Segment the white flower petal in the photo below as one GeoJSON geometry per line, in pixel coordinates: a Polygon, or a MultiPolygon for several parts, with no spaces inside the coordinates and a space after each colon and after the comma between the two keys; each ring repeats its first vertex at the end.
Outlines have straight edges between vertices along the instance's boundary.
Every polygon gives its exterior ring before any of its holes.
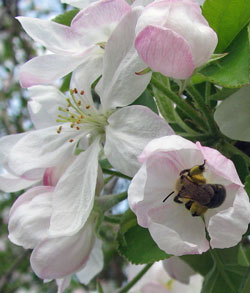
{"type": "Polygon", "coordinates": [[[55,188],[46,186],[39,186],[31,189],[26,192],[20,196],[18,198],[15,202],[10,211],[9,224],[8,228],[9,230],[9,238],[12,242],[25,248],[34,248],[41,241],[48,236],[48,232],[50,220],[51,212],[52,194],[55,188]]]}
{"type": "Polygon", "coordinates": [[[103,54],[100,48],[95,48],[92,52],[81,64],[77,69],[73,72],[71,80],[71,88],[77,88],[79,92],[83,89],[85,93],[84,95],[88,97],[86,98],[92,99],[91,90],[91,86],[94,81],[100,76],[102,72],[103,54]]]}
{"type": "Polygon", "coordinates": [[[49,127],[55,125],[59,126],[57,121],[56,123],[56,118],[59,112],[58,107],[60,106],[66,108],[67,104],[66,98],[64,94],[55,87],[53,86],[34,86],[29,88],[30,95],[30,99],[28,103],[28,107],[30,116],[33,123],[37,129],[49,127]]]}
{"type": "Polygon", "coordinates": [[[86,50],[81,53],[77,55],[68,55],[70,56],[62,55],[50,54],[36,57],[27,62],[21,66],[19,76],[20,82],[23,87],[29,87],[34,85],[49,84],[53,83],[53,81],[66,75],[71,72],[79,65],[83,62],[86,56],[88,57],[89,50],[86,50]]]}
{"type": "Polygon", "coordinates": [[[30,259],[32,268],[39,277],[43,279],[55,279],[62,278],[79,270],[82,266],[86,264],[90,253],[94,243],[94,229],[92,221],[88,221],[81,230],[77,233],[71,236],[65,236],[52,238],[48,238],[41,242],[33,251],[30,259]]]}
{"type": "Polygon", "coordinates": [[[234,246],[241,240],[242,236],[246,231],[249,223],[250,223],[250,208],[249,199],[247,194],[244,189],[240,187],[236,195],[232,206],[225,210],[218,213],[210,218],[207,229],[211,238],[210,244],[212,248],[226,248],[234,246]]]}
{"type": "Polygon", "coordinates": [[[42,19],[27,17],[17,17],[17,19],[21,24],[26,33],[36,41],[42,45],[46,47],[52,52],[62,54],[75,53],[79,51],[79,49],[83,50],[83,48],[79,47],[79,35],[74,33],[74,31],[69,27],[65,25],[59,24],[53,21],[42,19]]]}
{"type": "Polygon", "coordinates": [[[133,176],[139,168],[140,164],[137,160],[137,156],[141,153],[146,144],[154,138],[173,134],[173,130],[171,128],[166,122],[147,107],[137,105],[139,106],[131,106],[124,108],[118,110],[111,115],[108,120],[109,125],[106,128],[106,140],[104,150],[108,159],[116,169],[129,176],[133,176]]]}
{"type": "Polygon", "coordinates": [[[98,157],[100,149],[99,139],[97,139],[90,145],[86,151],[80,153],[58,182],[53,195],[53,210],[51,220],[50,232],[52,236],[72,235],[80,230],[85,223],[91,211],[93,206],[96,186],[98,169],[98,157]]]}
{"type": "Polygon", "coordinates": [[[16,192],[20,190],[25,189],[39,182],[39,180],[27,180],[22,178],[18,176],[16,176],[10,173],[2,173],[4,174],[0,174],[0,190],[4,191],[5,192],[16,192]]]}
{"type": "Polygon", "coordinates": [[[102,241],[96,238],[95,241],[94,247],[93,247],[85,267],[75,274],[80,282],[86,285],[103,269],[104,262],[102,248],[102,241]]]}
{"type": "Polygon", "coordinates": [[[195,274],[195,271],[185,262],[180,258],[175,256],[174,256],[163,261],[163,266],[170,276],[172,278],[181,282],[181,283],[188,284],[190,283],[190,277],[195,274]]]}
{"type": "Polygon", "coordinates": [[[188,254],[201,254],[209,249],[209,243],[206,239],[205,229],[203,221],[200,217],[193,217],[188,210],[186,210],[184,205],[179,204],[172,202],[167,203],[169,204],[162,204],[162,206],[149,211],[149,215],[150,219],[148,227],[152,237],[159,247],[160,248],[169,254],[172,254],[178,256],[188,254]]]}
{"type": "Polygon", "coordinates": [[[78,8],[83,8],[87,7],[90,3],[97,1],[98,0],[61,0],[62,3],[65,3],[78,8]]]}
{"type": "Polygon", "coordinates": [[[146,88],[151,78],[151,72],[143,75],[137,75],[136,72],[139,72],[147,68],[138,55],[134,47],[135,33],[135,26],[140,13],[139,7],[132,12],[127,14],[122,20],[112,34],[105,48],[102,84],[102,88],[100,94],[102,104],[105,109],[114,108],[128,105],[134,101],[146,88]],[[119,51],[117,48],[117,44],[119,44],[119,51]]]}
{"type": "MultiPolygon", "coordinates": [[[[73,151],[74,147],[74,143],[70,143],[68,140],[75,136],[80,134],[72,131],[70,127],[64,124],[63,128],[62,133],[58,134],[57,131],[58,127],[54,126],[47,128],[39,130],[29,132],[14,145],[11,151],[9,163],[10,168],[14,170],[19,175],[25,174],[27,178],[28,176],[32,176],[32,179],[39,179],[42,174],[34,174],[34,169],[38,169],[42,171],[46,168],[54,166],[60,163],[65,158],[72,156],[73,151]],[[32,171],[28,175],[27,174],[28,171],[32,171]]],[[[81,135],[85,135],[82,132],[81,135]]],[[[77,139],[74,141],[77,142],[77,139]]]]}
{"type": "Polygon", "coordinates": [[[216,110],[214,116],[215,120],[219,127],[221,132],[227,136],[233,139],[244,141],[250,141],[250,117],[249,113],[250,105],[250,85],[243,87],[238,91],[232,95],[222,102],[216,110]]]}
{"type": "Polygon", "coordinates": [[[58,289],[57,293],[62,293],[69,287],[71,280],[71,275],[67,276],[61,279],[56,279],[56,284],[57,282],[58,289]]]}

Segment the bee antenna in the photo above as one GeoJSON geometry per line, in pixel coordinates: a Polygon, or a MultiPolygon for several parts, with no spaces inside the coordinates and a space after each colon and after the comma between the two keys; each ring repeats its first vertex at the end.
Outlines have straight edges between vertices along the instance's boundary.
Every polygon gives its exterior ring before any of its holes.
{"type": "Polygon", "coordinates": [[[164,202],[175,192],[173,191],[162,201],[164,202]]]}

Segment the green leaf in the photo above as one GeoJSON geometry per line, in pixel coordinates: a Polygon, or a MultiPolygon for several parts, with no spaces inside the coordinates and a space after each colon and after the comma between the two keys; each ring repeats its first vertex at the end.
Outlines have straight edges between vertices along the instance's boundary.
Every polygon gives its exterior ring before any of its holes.
{"type": "Polygon", "coordinates": [[[241,286],[239,292],[242,293],[249,293],[250,291],[250,267],[248,267],[247,272],[246,270],[244,277],[243,275],[241,286]]]}
{"type": "Polygon", "coordinates": [[[246,178],[249,173],[247,165],[244,159],[239,155],[233,155],[231,158],[232,162],[233,161],[236,168],[238,174],[242,182],[245,182],[246,178]]]}
{"type": "Polygon", "coordinates": [[[238,293],[240,289],[242,281],[243,275],[244,277],[247,271],[249,269],[243,266],[232,264],[234,265],[224,265],[223,268],[220,268],[216,265],[214,265],[211,271],[206,275],[201,292],[202,293],[238,293]]]}
{"type": "Polygon", "coordinates": [[[192,268],[197,272],[203,276],[204,276],[212,269],[213,265],[213,261],[211,257],[209,252],[206,252],[200,255],[186,255],[179,257],[188,264],[192,268]]]}
{"type": "MultiPolygon", "coordinates": [[[[197,272],[201,274],[203,276],[207,275],[209,272],[213,267],[214,263],[209,250],[206,252],[200,255],[186,255],[179,257],[184,261],[197,272]]],[[[238,250],[239,248],[240,247],[236,246],[231,248],[225,249],[214,249],[213,251],[217,253],[226,265],[227,264],[237,264],[238,262],[238,250]]]]}
{"type": "Polygon", "coordinates": [[[249,38],[248,29],[249,28],[245,27],[227,49],[228,55],[221,59],[202,69],[199,73],[209,81],[217,84],[221,86],[231,88],[240,87],[249,83],[249,38]]]}
{"type": "Polygon", "coordinates": [[[214,30],[217,33],[219,41],[215,52],[223,52],[231,43],[240,31],[247,25],[250,20],[250,9],[249,0],[209,0],[204,3],[202,12],[206,19],[208,20],[209,24],[214,30]]]}
{"type": "Polygon", "coordinates": [[[73,9],[69,11],[67,11],[64,13],[57,16],[53,19],[53,21],[58,23],[61,24],[68,26],[70,26],[71,22],[74,17],[79,11],[79,9],[73,9]]]}
{"type": "Polygon", "coordinates": [[[158,114],[158,110],[155,102],[153,97],[150,93],[149,90],[146,89],[139,98],[138,98],[131,104],[134,105],[141,105],[145,106],[149,108],[154,112],[157,114],[158,114]]]}
{"type": "Polygon", "coordinates": [[[167,254],[159,248],[152,238],[148,230],[148,229],[143,228],[138,225],[136,220],[136,216],[129,210],[129,211],[125,213],[123,218],[121,222],[121,227],[119,231],[117,236],[118,246],[118,250],[121,255],[134,264],[147,264],[167,258],[171,256],[167,254]]]}

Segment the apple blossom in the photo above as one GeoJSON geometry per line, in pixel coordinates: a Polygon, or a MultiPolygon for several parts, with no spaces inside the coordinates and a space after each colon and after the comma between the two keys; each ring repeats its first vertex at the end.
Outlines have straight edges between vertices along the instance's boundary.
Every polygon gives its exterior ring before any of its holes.
{"type": "Polygon", "coordinates": [[[191,76],[195,69],[208,61],[217,44],[217,38],[216,34],[209,26],[206,20],[201,14],[201,10],[198,4],[195,0],[160,0],[152,3],[145,7],[138,21],[136,28],[136,36],[135,46],[139,55],[149,66],[152,70],[177,79],[186,79],[191,76]]]}
{"type": "Polygon", "coordinates": [[[71,98],[67,97],[55,88],[51,86],[35,86],[30,89],[32,97],[29,106],[32,120],[37,129],[28,133],[15,143],[10,152],[8,159],[8,167],[18,175],[32,174],[32,179],[35,179],[32,171],[56,166],[70,157],[75,153],[80,153],[60,179],[53,193],[53,211],[50,221],[50,233],[55,236],[74,235],[83,227],[93,207],[98,167],[98,159],[102,146],[106,156],[114,168],[129,176],[134,176],[140,165],[136,158],[151,139],[165,135],[173,134],[171,127],[161,118],[146,107],[137,105],[124,107],[134,101],[144,90],[150,80],[151,74],[141,75],[134,74],[143,68],[144,64],[137,58],[137,54],[133,46],[134,38],[134,29],[140,10],[135,9],[132,13],[128,13],[118,25],[107,44],[103,63],[104,67],[103,75],[98,85],[98,91],[101,102],[98,108],[93,102],[88,81],[89,76],[83,79],[75,79],[75,83],[83,87],[71,92],[71,98]],[[121,44],[117,53],[117,43],[121,44]],[[86,140],[89,140],[89,146],[85,145],[86,140]],[[85,88],[85,93],[81,90],[85,88]]]}
{"type": "MultiPolygon", "coordinates": [[[[189,273],[190,267],[186,264],[180,260],[183,263],[178,263],[178,266],[183,265],[182,271],[187,270],[187,274],[191,277],[189,281],[185,284],[182,283],[171,276],[165,268],[166,264],[171,261],[173,263],[177,261],[177,258],[172,258],[168,259],[168,260],[156,262],[153,265],[134,286],[130,290],[129,292],[134,293],[153,293],[151,292],[164,293],[170,292],[177,293],[182,292],[199,293],[201,289],[202,283],[202,277],[197,274],[193,276],[194,272],[191,274],[189,273]]],[[[143,265],[129,265],[127,270],[128,274],[128,282],[143,268],[143,265]]],[[[178,278],[178,274],[176,277],[178,278]]]]}
{"type": "Polygon", "coordinates": [[[72,20],[70,27],[48,20],[38,19],[27,17],[19,17],[17,18],[28,35],[48,49],[53,53],[36,57],[24,64],[20,70],[20,82],[23,87],[29,87],[33,85],[44,84],[49,84],[56,79],[62,77],[71,72],[85,72],[86,68],[92,67],[95,74],[91,76],[92,78],[91,83],[101,74],[102,66],[102,58],[104,51],[103,47],[109,38],[112,32],[124,15],[131,11],[131,7],[123,0],[101,0],[90,5],[85,9],[80,11],[72,20]]]}
{"type": "Polygon", "coordinates": [[[250,117],[249,113],[250,105],[250,86],[248,85],[243,87],[229,97],[221,103],[214,113],[214,117],[219,127],[221,132],[227,136],[233,139],[244,141],[250,141],[250,117]]]}
{"type": "MultiPolygon", "coordinates": [[[[76,274],[81,283],[87,284],[102,268],[103,264],[103,257],[101,249],[101,241],[95,237],[95,216],[91,214],[82,228],[75,234],[71,236],[52,237],[49,232],[50,221],[53,210],[53,195],[60,178],[71,163],[63,164],[45,171],[43,185],[34,187],[28,190],[17,199],[10,210],[9,223],[9,239],[14,243],[22,246],[27,249],[33,249],[30,260],[32,268],[39,277],[46,280],[56,279],[58,286],[58,292],[62,292],[66,289],[70,282],[72,274],[76,274]]],[[[72,157],[71,162],[76,159],[72,157]]]]}
{"type": "Polygon", "coordinates": [[[128,196],[129,204],[131,208],[137,216],[138,223],[143,227],[148,228],[152,237],[159,247],[166,252],[173,255],[200,254],[208,250],[210,246],[213,248],[226,248],[234,246],[240,241],[247,228],[250,221],[250,209],[249,200],[232,162],[214,149],[201,146],[199,142],[193,143],[179,136],[173,135],[152,140],[145,148],[139,158],[142,166],[133,179],[128,191],[128,196]],[[212,209],[208,209],[204,215],[204,223],[202,217],[193,217],[183,204],[176,203],[173,199],[174,195],[163,202],[164,198],[174,191],[177,195],[176,184],[182,170],[189,169],[196,165],[201,165],[205,162],[205,170],[204,175],[207,184],[222,184],[226,190],[226,199],[220,206],[212,209]],[[210,243],[206,238],[205,225],[210,237],[210,243]]]}

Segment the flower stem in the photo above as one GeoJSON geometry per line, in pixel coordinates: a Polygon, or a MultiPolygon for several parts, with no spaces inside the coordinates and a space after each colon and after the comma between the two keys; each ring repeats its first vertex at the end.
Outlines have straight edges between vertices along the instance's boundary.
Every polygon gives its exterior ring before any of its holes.
{"type": "Polygon", "coordinates": [[[247,155],[242,151],[236,147],[232,144],[226,141],[224,141],[223,144],[224,147],[231,153],[240,155],[245,161],[250,167],[250,157],[247,155]]]}
{"type": "Polygon", "coordinates": [[[207,120],[208,127],[213,136],[219,135],[219,131],[217,126],[214,120],[213,115],[210,111],[205,102],[203,98],[200,94],[195,88],[194,86],[189,86],[187,89],[188,92],[192,97],[195,101],[206,118],[207,120]]]}
{"type": "Polygon", "coordinates": [[[123,192],[119,194],[116,194],[106,195],[99,197],[98,198],[97,196],[96,201],[100,206],[103,212],[107,211],[108,210],[120,202],[127,198],[127,192],[123,192]]]}
{"type": "Polygon", "coordinates": [[[128,292],[130,288],[132,288],[136,283],[149,269],[152,265],[154,263],[149,264],[145,265],[143,269],[131,280],[128,284],[116,292],[119,293],[124,293],[128,292]]]}
{"type": "Polygon", "coordinates": [[[126,179],[131,180],[131,177],[125,175],[119,172],[112,170],[104,168],[102,170],[104,174],[109,174],[114,176],[118,176],[118,177],[126,179]]]}
{"type": "Polygon", "coordinates": [[[207,126],[203,118],[198,114],[196,110],[195,110],[189,105],[179,96],[170,90],[163,84],[156,79],[157,78],[152,77],[152,83],[157,89],[163,93],[173,102],[195,122],[196,122],[196,124],[200,126],[204,129],[207,129],[207,126]]]}

